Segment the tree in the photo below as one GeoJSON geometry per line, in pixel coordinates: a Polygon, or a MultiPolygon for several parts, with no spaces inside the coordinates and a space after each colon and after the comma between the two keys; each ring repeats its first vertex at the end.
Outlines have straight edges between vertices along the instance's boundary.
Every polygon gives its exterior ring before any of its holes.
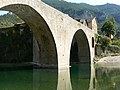
{"type": "Polygon", "coordinates": [[[111,34],[112,35],[114,36],[116,32],[115,30],[116,28],[116,23],[114,18],[112,17],[108,19],[103,25],[101,29],[101,30],[103,34],[104,35],[110,38],[111,38],[111,34]]]}
{"type": "Polygon", "coordinates": [[[99,36],[99,41],[98,41],[100,45],[103,52],[105,53],[106,48],[107,49],[111,42],[111,39],[109,37],[105,36],[99,36]]]}

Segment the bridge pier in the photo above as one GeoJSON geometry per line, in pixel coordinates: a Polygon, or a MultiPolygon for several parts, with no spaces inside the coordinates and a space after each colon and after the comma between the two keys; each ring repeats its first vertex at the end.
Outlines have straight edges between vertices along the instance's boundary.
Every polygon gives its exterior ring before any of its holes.
{"type": "Polygon", "coordinates": [[[58,69],[69,68],[70,67],[69,64],[70,54],[69,56],[70,51],[69,47],[68,43],[69,44],[66,40],[67,39],[63,36],[57,41],[59,41],[57,45],[57,49],[58,59],[58,69]]]}
{"type": "Polygon", "coordinates": [[[37,40],[36,41],[34,34],[33,37],[33,63],[35,64],[39,64],[40,62],[39,63],[40,59],[40,55],[39,51],[40,51],[37,40]]]}

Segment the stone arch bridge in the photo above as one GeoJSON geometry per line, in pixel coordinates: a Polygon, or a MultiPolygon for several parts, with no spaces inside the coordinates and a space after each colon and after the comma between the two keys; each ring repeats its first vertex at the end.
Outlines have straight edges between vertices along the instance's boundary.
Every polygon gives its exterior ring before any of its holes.
{"type": "Polygon", "coordinates": [[[74,63],[74,58],[76,59],[75,61],[84,62],[88,62],[93,63],[94,51],[94,39],[97,28],[96,22],[94,18],[92,21],[88,21],[87,23],[83,22],[81,23],[73,19],[67,15],[55,9],[39,0],[0,0],[0,10],[6,10],[14,13],[17,15],[27,23],[33,32],[36,40],[37,40],[38,46],[39,49],[35,52],[35,59],[37,59],[37,63],[42,66],[49,65],[54,65],[58,63],[58,68],[66,68],[70,66],[70,61],[73,61],[74,63]]]}

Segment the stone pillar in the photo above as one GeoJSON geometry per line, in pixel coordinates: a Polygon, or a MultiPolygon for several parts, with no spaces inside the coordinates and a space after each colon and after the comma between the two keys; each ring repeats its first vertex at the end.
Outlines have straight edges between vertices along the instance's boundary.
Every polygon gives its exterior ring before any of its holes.
{"type": "Polygon", "coordinates": [[[39,47],[37,41],[33,35],[33,63],[39,65],[40,60],[39,47]]]}
{"type": "MultiPolygon", "coordinates": [[[[66,68],[69,68],[69,62],[70,60],[69,59],[70,59],[70,40],[69,40],[66,37],[64,37],[65,36],[64,33],[62,33],[63,35],[61,35],[61,38],[60,38],[57,40],[58,42],[57,42],[57,52],[58,52],[58,69],[61,69],[62,68],[63,69],[63,68],[66,69],[66,68]],[[64,35],[64,36],[63,35],[64,35]]],[[[67,35],[66,36],[67,36],[67,35]]]]}

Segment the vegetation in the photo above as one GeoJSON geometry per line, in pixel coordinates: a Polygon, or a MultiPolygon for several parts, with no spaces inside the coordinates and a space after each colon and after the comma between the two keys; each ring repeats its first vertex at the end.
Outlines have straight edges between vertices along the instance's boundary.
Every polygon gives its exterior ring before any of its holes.
{"type": "Polygon", "coordinates": [[[26,24],[16,24],[12,27],[8,28],[1,28],[0,31],[0,52],[1,50],[0,55],[0,63],[16,63],[29,62],[31,61],[32,63],[33,49],[32,43],[33,45],[32,33],[29,28],[26,24]]]}
{"type": "Polygon", "coordinates": [[[110,38],[111,38],[111,35],[114,36],[116,32],[115,31],[115,25],[116,25],[115,21],[113,17],[112,17],[107,20],[106,21],[103,25],[101,29],[102,33],[106,36],[110,38]]]}
{"type": "Polygon", "coordinates": [[[0,28],[12,27],[13,26],[17,23],[23,23],[23,19],[22,21],[19,17],[12,13],[7,13],[7,14],[0,16],[0,28]]]}
{"type": "Polygon", "coordinates": [[[118,24],[117,33],[120,32],[120,17],[119,19],[120,15],[120,7],[119,5],[111,4],[108,3],[103,5],[99,5],[93,6],[88,4],[82,3],[73,3],[67,2],[63,0],[41,0],[44,2],[57,9],[61,11],[66,14],[67,14],[73,18],[88,19],[95,17],[97,18],[98,24],[98,33],[101,34],[101,28],[106,19],[107,19],[112,16],[115,19],[117,26],[118,24]]]}
{"type": "Polygon", "coordinates": [[[117,54],[115,53],[120,53],[120,45],[118,44],[120,44],[119,40],[115,40],[114,37],[116,32],[116,28],[115,30],[116,26],[115,20],[112,16],[111,18],[107,19],[103,25],[101,29],[102,33],[102,35],[96,35],[96,43],[100,46],[102,50],[105,55],[104,56],[108,55],[112,55],[113,53],[117,54]],[[106,50],[110,52],[112,52],[112,54],[106,54],[105,50],[106,52],[106,50]],[[114,38],[111,38],[111,34],[113,37],[114,38]],[[111,40],[112,39],[114,40],[111,40]]]}
{"type": "Polygon", "coordinates": [[[111,44],[114,45],[118,46],[119,48],[120,46],[120,39],[116,39],[118,40],[113,40],[111,44]]]}
{"type": "Polygon", "coordinates": [[[19,63],[28,62],[32,62],[33,58],[33,40],[32,35],[33,35],[31,31],[30,30],[29,26],[23,22],[24,21],[19,18],[19,17],[12,13],[7,13],[7,14],[0,16],[0,52],[1,50],[0,55],[0,63],[19,63]],[[19,23],[24,23],[22,24],[17,24],[19,23]]]}
{"type": "Polygon", "coordinates": [[[120,54],[120,47],[117,45],[111,45],[113,44],[109,45],[107,51],[108,49],[110,53],[111,52],[113,54],[120,54]]]}
{"type": "Polygon", "coordinates": [[[111,39],[109,37],[105,36],[99,36],[99,37],[98,41],[99,39],[98,44],[102,45],[101,46],[102,51],[103,50],[104,53],[106,49],[107,49],[111,42],[111,39]]]}

